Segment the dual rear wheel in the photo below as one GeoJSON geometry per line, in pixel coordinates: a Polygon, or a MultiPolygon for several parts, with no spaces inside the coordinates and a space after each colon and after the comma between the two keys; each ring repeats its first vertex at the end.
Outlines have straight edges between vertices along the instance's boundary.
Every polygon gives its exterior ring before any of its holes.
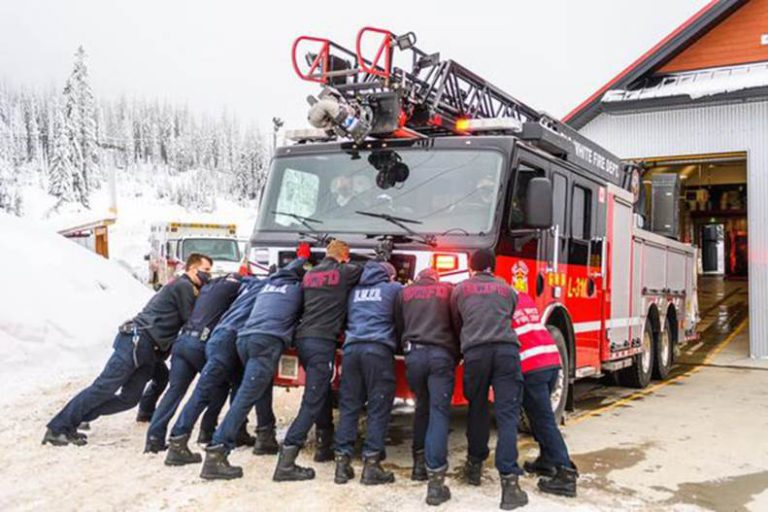
{"type": "Polygon", "coordinates": [[[664,381],[669,375],[671,370],[673,349],[671,332],[669,322],[665,320],[661,326],[660,332],[654,333],[651,321],[647,318],[641,340],[642,352],[634,356],[632,365],[619,371],[617,377],[619,384],[623,386],[641,389],[647,387],[653,377],[664,381]]]}

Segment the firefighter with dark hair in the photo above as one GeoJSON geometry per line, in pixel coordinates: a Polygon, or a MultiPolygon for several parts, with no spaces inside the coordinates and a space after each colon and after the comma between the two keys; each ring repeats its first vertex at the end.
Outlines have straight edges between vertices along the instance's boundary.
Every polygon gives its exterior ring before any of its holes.
{"type": "Polygon", "coordinates": [[[179,335],[171,350],[171,364],[169,378],[169,386],[152,416],[146,438],[145,453],[157,453],[167,448],[166,441],[167,427],[192,382],[202,370],[206,361],[206,344],[216,325],[235,299],[240,288],[240,275],[230,274],[210,281],[202,287],[189,319],[183,326],[179,335]]]}
{"type": "Polygon", "coordinates": [[[414,283],[402,290],[396,310],[405,355],[406,375],[410,387],[416,397],[416,407],[413,423],[413,467],[411,479],[418,481],[428,480],[426,504],[438,505],[451,498],[450,489],[444,484],[448,465],[447,458],[450,414],[455,378],[455,371],[459,356],[459,343],[451,321],[451,295],[454,287],[449,283],[440,281],[440,275],[433,269],[429,268],[420,272],[414,283]]]}
{"type": "MultiPolygon", "coordinates": [[[[234,396],[242,380],[244,368],[238,352],[236,342],[239,331],[248,325],[250,316],[257,297],[267,280],[251,276],[244,277],[237,297],[217,325],[206,344],[206,362],[191,397],[184,406],[172,429],[165,464],[169,466],[177,466],[202,462],[200,454],[192,453],[188,446],[189,438],[199,417],[204,412],[197,443],[208,445],[212,440],[219,414],[231,389],[234,396]]],[[[257,427],[253,453],[257,455],[275,454],[278,450],[275,428],[275,418],[272,409],[271,387],[256,404],[257,427]]],[[[246,445],[248,436],[244,422],[235,441],[236,446],[246,445]]]]}
{"type": "Polygon", "coordinates": [[[483,462],[487,459],[491,420],[488,397],[490,387],[494,392],[494,405],[498,436],[495,454],[496,467],[500,475],[502,494],[500,507],[507,511],[527,504],[528,496],[520,487],[518,479],[523,472],[518,465],[517,434],[523,388],[519,343],[511,324],[517,300],[515,290],[492,274],[495,268],[495,255],[491,249],[481,249],[472,254],[470,263],[471,277],[457,285],[451,297],[452,318],[456,326],[464,359],[464,394],[469,403],[467,433],[468,455],[464,470],[465,479],[471,485],[480,486],[483,462]]]}
{"type": "Polygon", "coordinates": [[[537,485],[542,492],[571,497],[576,497],[577,471],[569,456],[566,444],[558,428],[552,408],[550,397],[556,385],[561,365],[558,347],[546,326],[542,325],[540,315],[532,298],[527,293],[519,293],[518,297],[519,301],[513,317],[513,324],[521,345],[520,355],[524,382],[523,407],[530,422],[532,433],[540,448],[540,456],[534,461],[524,463],[524,471],[542,476],[537,485]]]}
{"type": "Polygon", "coordinates": [[[313,479],[315,475],[314,469],[302,467],[295,464],[299,452],[304,445],[312,425],[316,424],[317,444],[314,461],[321,462],[334,460],[331,381],[333,376],[337,343],[343,331],[346,320],[348,294],[361,277],[362,266],[349,263],[350,259],[349,245],[339,240],[334,240],[328,244],[325,258],[316,266],[305,274],[303,280],[303,309],[300,323],[295,333],[295,342],[300,362],[306,374],[305,386],[299,411],[288,430],[280,450],[278,461],[273,476],[273,481],[291,481],[313,479]]]}
{"type": "Polygon", "coordinates": [[[211,443],[206,449],[206,455],[201,474],[203,479],[230,479],[243,477],[242,467],[230,466],[227,456],[236,446],[237,434],[251,408],[268,393],[282,352],[290,344],[301,313],[302,301],[301,280],[304,274],[304,259],[296,259],[284,268],[269,277],[256,298],[247,323],[238,333],[237,350],[245,369],[243,378],[228,412],[215,432],[211,443]]]}
{"type": "Polygon", "coordinates": [[[42,443],[62,446],[70,444],[83,445],[87,443],[85,435],[77,432],[77,427],[84,421],[90,422],[103,415],[115,414],[135,407],[139,401],[146,384],[150,379],[161,354],[168,351],[176,339],[180,329],[189,318],[200,288],[208,281],[212,264],[211,258],[202,254],[192,253],[187,260],[184,274],[162,288],[136,317],[121,326],[113,344],[114,351],[102,372],[91,385],[77,395],[49,422],[42,443]]]}
{"type": "Polygon", "coordinates": [[[394,473],[383,469],[380,463],[384,455],[386,435],[396,388],[394,357],[398,344],[395,316],[396,301],[402,285],[395,281],[397,272],[389,262],[371,261],[365,264],[359,284],[353,288],[348,304],[348,318],[344,344],[344,363],[339,392],[339,424],[336,434],[336,460],[335,483],[343,484],[355,477],[351,462],[357,438],[359,416],[365,406],[367,413],[367,425],[363,453],[364,465],[360,481],[365,485],[375,485],[395,482],[394,473]]]}

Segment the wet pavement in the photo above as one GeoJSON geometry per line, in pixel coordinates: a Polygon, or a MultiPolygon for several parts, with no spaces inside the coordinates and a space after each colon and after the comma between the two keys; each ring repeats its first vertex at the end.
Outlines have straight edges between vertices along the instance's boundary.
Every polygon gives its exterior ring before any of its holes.
{"type": "Polygon", "coordinates": [[[582,489],[611,496],[616,508],[644,510],[686,510],[749,511],[768,510],[768,411],[768,362],[748,359],[747,283],[708,279],[700,283],[701,339],[683,350],[671,378],[663,383],[654,382],[645,391],[631,390],[609,385],[605,380],[579,383],[580,398],[564,429],[572,455],[582,474],[582,489]]]}
{"type": "MultiPolygon", "coordinates": [[[[697,331],[700,337],[699,341],[690,343],[683,348],[670,375],[671,380],[705,364],[710,364],[707,360],[711,355],[748,317],[748,293],[746,281],[729,281],[716,277],[701,277],[698,284],[700,320],[697,331]]],[[[613,379],[609,376],[595,379],[582,379],[577,383],[575,392],[576,402],[575,410],[570,415],[571,420],[583,414],[600,415],[600,409],[620,400],[624,400],[630,397],[634,400],[644,400],[644,395],[637,395],[637,390],[616,386],[613,379]]]]}

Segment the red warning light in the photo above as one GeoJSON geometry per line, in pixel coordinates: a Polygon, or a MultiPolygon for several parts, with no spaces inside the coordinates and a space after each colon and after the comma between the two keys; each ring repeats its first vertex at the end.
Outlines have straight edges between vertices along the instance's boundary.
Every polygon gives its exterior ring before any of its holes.
{"type": "Polygon", "coordinates": [[[458,260],[458,256],[451,254],[433,254],[431,264],[432,268],[439,272],[447,272],[457,270],[459,265],[458,260]]]}

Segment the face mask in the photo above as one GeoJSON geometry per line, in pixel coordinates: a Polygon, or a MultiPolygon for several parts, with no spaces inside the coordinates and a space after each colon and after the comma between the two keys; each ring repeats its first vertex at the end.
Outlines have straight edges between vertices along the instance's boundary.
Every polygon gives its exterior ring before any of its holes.
{"type": "Polygon", "coordinates": [[[207,284],[210,280],[211,276],[210,273],[198,270],[197,272],[197,276],[201,283],[203,285],[207,284]]]}

